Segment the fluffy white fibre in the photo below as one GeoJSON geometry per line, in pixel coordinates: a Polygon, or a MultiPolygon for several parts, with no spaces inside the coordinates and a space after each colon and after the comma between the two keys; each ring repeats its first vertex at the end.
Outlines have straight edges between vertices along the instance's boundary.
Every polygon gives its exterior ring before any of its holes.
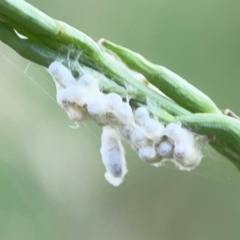
{"type": "Polygon", "coordinates": [[[58,89],[65,88],[71,85],[76,83],[76,81],[69,70],[61,63],[57,61],[55,61],[51,63],[48,69],[49,72],[53,78],[54,82],[55,80],[56,88],[58,89]]]}
{"type": "Polygon", "coordinates": [[[105,127],[104,126],[103,131],[101,138],[101,143],[102,143],[100,151],[101,153],[103,163],[105,166],[107,172],[105,175],[105,177],[112,185],[117,186],[122,182],[124,177],[127,172],[125,157],[125,155],[123,147],[121,143],[119,134],[112,128],[110,127],[105,127]]]}

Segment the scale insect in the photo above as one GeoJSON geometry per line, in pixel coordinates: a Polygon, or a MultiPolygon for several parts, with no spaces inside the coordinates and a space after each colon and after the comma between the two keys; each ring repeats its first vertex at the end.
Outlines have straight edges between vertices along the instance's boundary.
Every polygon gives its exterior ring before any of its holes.
{"type": "Polygon", "coordinates": [[[71,73],[61,62],[53,62],[49,67],[49,71],[55,82],[57,91],[57,102],[65,111],[71,120],[78,121],[82,121],[86,119],[91,120],[103,128],[103,132],[101,138],[101,147],[100,151],[106,171],[104,175],[106,180],[114,186],[118,186],[122,183],[127,172],[128,172],[126,164],[124,149],[121,140],[126,140],[136,152],[141,160],[154,166],[162,166],[161,162],[169,161],[173,162],[180,170],[192,170],[201,162],[202,154],[196,140],[196,134],[182,127],[180,123],[172,123],[165,125],[157,120],[150,117],[148,112],[143,106],[135,109],[130,106],[129,101],[124,102],[121,96],[113,92],[105,94],[100,89],[98,79],[92,75],[79,72],[80,78],[76,80],[71,73]]]}

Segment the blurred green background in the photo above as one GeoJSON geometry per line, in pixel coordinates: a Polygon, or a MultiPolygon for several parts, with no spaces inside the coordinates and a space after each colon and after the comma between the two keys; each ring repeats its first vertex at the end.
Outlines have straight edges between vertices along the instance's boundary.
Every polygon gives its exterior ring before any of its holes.
{"type": "MultiPolygon", "coordinates": [[[[128,146],[126,155],[129,171],[124,182],[119,188],[115,188],[107,183],[103,175],[105,171],[99,154],[101,129],[92,123],[84,123],[75,131],[68,126],[73,124],[57,105],[55,99],[55,86],[45,69],[33,64],[28,67],[28,62],[20,57],[0,42],[0,191],[0,240],[7,240],[49,240],[109,240],[148,240],[193,240],[234,240],[240,238],[240,174],[231,163],[210,149],[205,149],[204,158],[199,167],[191,172],[181,172],[170,165],[159,168],[154,168],[140,161],[134,152],[128,146]]],[[[96,40],[103,37],[140,53],[153,62],[163,65],[182,76],[211,97],[223,109],[228,107],[240,114],[239,96],[240,56],[240,2],[232,0],[120,0],[65,0],[41,1],[33,0],[29,2],[51,16],[64,21],[86,33],[96,40]]]]}

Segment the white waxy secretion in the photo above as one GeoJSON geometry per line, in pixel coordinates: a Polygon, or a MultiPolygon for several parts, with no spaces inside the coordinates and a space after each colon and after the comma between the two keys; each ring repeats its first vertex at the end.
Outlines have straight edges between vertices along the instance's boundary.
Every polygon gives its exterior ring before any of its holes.
{"type": "Polygon", "coordinates": [[[82,121],[86,119],[86,114],[77,106],[69,106],[69,107],[66,111],[68,115],[68,117],[72,120],[77,122],[78,121],[82,121]]]}
{"type": "Polygon", "coordinates": [[[89,74],[85,74],[81,76],[78,81],[78,85],[79,85],[84,88],[85,88],[89,91],[93,93],[98,92],[99,92],[99,88],[98,81],[93,75],[89,74]]]}
{"type": "Polygon", "coordinates": [[[132,124],[133,130],[132,128],[132,132],[130,136],[130,141],[131,145],[135,148],[141,148],[145,147],[148,143],[148,140],[145,134],[143,129],[139,126],[136,124],[132,124]]]}
{"type": "Polygon", "coordinates": [[[149,118],[145,123],[144,127],[147,135],[150,139],[157,141],[161,139],[164,134],[164,130],[165,128],[163,124],[158,121],[154,119],[149,118]]]}
{"type": "Polygon", "coordinates": [[[119,119],[119,122],[124,123],[122,124],[127,124],[133,122],[133,115],[132,110],[129,104],[125,102],[122,102],[119,106],[119,108],[115,110],[113,111],[115,112],[113,112],[117,119],[119,119]]]}
{"type": "Polygon", "coordinates": [[[165,133],[164,134],[176,144],[181,143],[179,142],[184,142],[188,145],[193,145],[195,140],[194,139],[194,134],[189,131],[186,129],[182,128],[180,123],[171,123],[167,125],[165,129],[165,133]]]}
{"type": "MultiPolygon", "coordinates": [[[[85,119],[86,119],[86,115],[82,109],[80,107],[75,101],[76,100],[75,98],[73,99],[69,97],[69,93],[68,88],[66,89],[62,89],[58,91],[57,96],[57,101],[60,106],[65,110],[68,115],[69,118],[74,121],[81,121],[85,119]]],[[[70,96],[73,97],[75,96],[70,96]]],[[[70,92],[71,94],[71,91],[70,92]]]]}
{"type": "Polygon", "coordinates": [[[106,95],[108,104],[110,108],[114,111],[118,110],[121,104],[122,104],[122,100],[121,96],[115,93],[110,93],[106,95]]]}
{"type": "Polygon", "coordinates": [[[117,178],[113,176],[110,172],[105,172],[104,176],[107,181],[112,185],[116,187],[117,187],[122,183],[123,179],[121,178],[117,178]]]}
{"type": "Polygon", "coordinates": [[[194,134],[186,129],[182,128],[180,124],[176,123],[171,123],[166,126],[165,133],[166,136],[173,141],[174,145],[173,156],[174,159],[172,160],[177,167],[181,170],[190,170],[196,167],[200,162],[202,157],[201,152],[196,146],[196,142],[194,134]]]}
{"type": "Polygon", "coordinates": [[[87,109],[90,115],[94,116],[98,116],[100,117],[104,114],[106,113],[106,109],[107,105],[105,95],[101,93],[99,91],[99,93],[95,95],[90,98],[87,105],[87,109]]]}
{"type": "Polygon", "coordinates": [[[165,128],[165,135],[175,143],[175,142],[179,142],[179,141],[181,138],[182,132],[182,128],[180,123],[172,123],[168,124],[165,128]]]}
{"type": "Polygon", "coordinates": [[[119,127],[119,131],[121,136],[125,139],[129,141],[130,141],[130,139],[135,127],[134,126],[133,124],[125,124],[127,125],[123,125],[119,127]]]}
{"type": "Polygon", "coordinates": [[[66,95],[68,99],[69,102],[75,103],[80,106],[82,107],[88,103],[90,97],[88,92],[83,88],[80,88],[82,87],[75,85],[71,85],[73,86],[69,86],[65,91],[66,91],[66,95]]]}
{"type": "Polygon", "coordinates": [[[66,92],[66,89],[61,89],[57,91],[57,97],[56,95],[57,101],[57,102],[64,110],[64,102],[67,102],[68,100],[66,92]]]}
{"type": "Polygon", "coordinates": [[[202,157],[201,151],[194,146],[188,145],[183,142],[184,143],[182,143],[175,145],[174,152],[174,158],[183,168],[185,167],[187,171],[188,170],[189,170],[196,167],[200,162],[202,157]]]}
{"type": "Polygon", "coordinates": [[[60,62],[56,61],[55,61],[51,63],[48,69],[49,72],[53,78],[55,82],[57,90],[58,89],[65,88],[71,85],[76,83],[76,81],[69,70],[60,62]]]}
{"type": "Polygon", "coordinates": [[[144,108],[142,107],[140,107],[135,110],[134,115],[136,123],[137,123],[142,126],[143,126],[148,119],[149,119],[149,115],[148,111],[144,108]]]}
{"type": "Polygon", "coordinates": [[[161,142],[157,148],[157,150],[158,154],[162,157],[172,157],[173,151],[173,145],[168,141],[165,140],[161,142]]]}
{"type": "Polygon", "coordinates": [[[123,102],[121,96],[115,93],[110,93],[106,95],[107,106],[107,110],[109,122],[110,125],[114,124],[117,125],[127,124],[133,122],[134,120],[132,109],[130,105],[126,102],[123,102]]]}
{"type": "Polygon", "coordinates": [[[159,159],[157,159],[157,154],[155,148],[151,146],[145,146],[147,147],[140,148],[138,152],[140,159],[141,159],[146,162],[151,163],[155,163],[159,161],[159,159]]]}
{"type": "Polygon", "coordinates": [[[108,182],[114,186],[119,186],[122,182],[127,171],[124,150],[121,141],[120,136],[129,142],[132,148],[137,151],[140,158],[144,161],[155,166],[159,166],[166,161],[171,161],[181,170],[189,170],[193,169],[200,163],[202,156],[199,144],[197,140],[197,135],[186,129],[181,127],[181,123],[169,123],[166,127],[160,122],[150,117],[148,111],[143,107],[139,107],[133,111],[128,101],[124,102],[121,96],[115,93],[111,93],[105,94],[100,91],[98,79],[91,74],[85,74],[80,77],[78,81],[74,78],[69,70],[62,63],[55,61],[50,65],[48,70],[52,76],[55,82],[57,90],[57,102],[65,111],[71,120],[76,121],[80,121],[86,119],[91,119],[100,126],[104,126],[101,139],[102,143],[100,151],[103,163],[106,169],[105,177],[108,182]]]}
{"type": "Polygon", "coordinates": [[[113,128],[109,127],[105,127],[104,126],[103,131],[101,138],[101,143],[102,143],[100,151],[101,153],[103,163],[105,166],[107,173],[106,172],[105,177],[112,185],[116,186],[120,185],[123,180],[124,177],[127,172],[124,150],[120,140],[120,136],[118,134],[113,128]]]}

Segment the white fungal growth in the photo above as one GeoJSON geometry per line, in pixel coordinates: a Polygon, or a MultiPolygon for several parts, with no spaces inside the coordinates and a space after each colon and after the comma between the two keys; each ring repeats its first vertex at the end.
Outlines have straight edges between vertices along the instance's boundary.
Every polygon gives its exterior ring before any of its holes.
{"type": "Polygon", "coordinates": [[[147,147],[140,148],[138,152],[140,159],[141,159],[146,162],[151,163],[155,163],[161,161],[159,160],[162,160],[157,158],[157,154],[155,148],[152,146],[145,146],[147,147]]]}
{"type": "Polygon", "coordinates": [[[157,148],[157,153],[158,151],[159,156],[164,157],[162,158],[172,157],[173,153],[173,146],[169,141],[165,140],[161,142],[157,148]]]}
{"type": "Polygon", "coordinates": [[[105,127],[104,126],[103,131],[101,138],[101,143],[102,143],[100,151],[101,153],[103,163],[105,166],[107,172],[105,173],[105,177],[107,181],[111,184],[115,186],[119,186],[122,182],[124,177],[127,172],[126,163],[124,154],[124,150],[120,140],[120,136],[118,134],[113,128],[109,127],[105,127]]]}
{"type": "Polygon", "coordinates": [[[136,123],[137,123],[142,126],[144,125],[149,118],[149,114],[145,108],[141,107],[140,107],[135,110],[134,115],[136,123]]]}
{"type": "Polygon", "coordinates": [[[61,63],[57,61],[55,61],[51,63],[48,69],[49,72],[53,78],[54,82],[55,80],[56,88],[58,89],[65,88],[71,85],[76,83],[76,81],[69,70],[61,63]]]}

